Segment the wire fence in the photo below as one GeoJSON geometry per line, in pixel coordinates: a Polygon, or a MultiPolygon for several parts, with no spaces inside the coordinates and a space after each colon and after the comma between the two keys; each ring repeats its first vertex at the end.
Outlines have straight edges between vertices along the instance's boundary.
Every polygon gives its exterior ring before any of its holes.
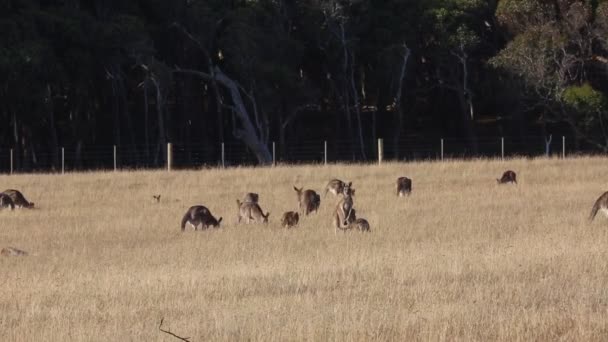
{"type": "MultiPolygon", "coordinates": [[[[349,162],[405,161],[480,158],[508,158],[518,156],[528,157],[541,156],[557,156],[564,157],[568,154],[581,152],[581,146],[568,145],[568,137],[555,137],[549,142],[547,137],[537,136],[517,137],[480,138],[474,141],[446,138],[411,138],[368,141],[364,144],[347,140],[320,141],[316,140],[288,141],[283,144],[270,142],[268,147],[273,159],[273,164],[280,163],[290,164],[307,163],[319,164],[349,162]]],[[[257,158],[244,144],[235,142],[215,145],[205,145],[182,143],[130,146],[70,146],[33,151],[23,150],[19,151],[9,148],[0,148],[0,173],[61,172],[100,170],[157,169],[189,169],[211,167],[229,167],[259,165],[257,158]]]]}

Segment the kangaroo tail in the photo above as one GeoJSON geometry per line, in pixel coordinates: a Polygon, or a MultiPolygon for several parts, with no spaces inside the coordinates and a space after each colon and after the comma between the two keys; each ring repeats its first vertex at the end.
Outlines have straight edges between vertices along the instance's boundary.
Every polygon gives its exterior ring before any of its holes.
{"type": "Polygon", "coordinates": [[[181,223],[181,230],[184,231],[185,229],[186,223],[189,221],[190,217],[190,212],[187,212],[183,217],[181,223]]]}
{"type": "Polygon", "coordinates": [[[600,208],[600,202],[599,200],[595,202],[594,206],[593,206],[588,219],[590,223],[592,221],[595,217],[600,208]]]}

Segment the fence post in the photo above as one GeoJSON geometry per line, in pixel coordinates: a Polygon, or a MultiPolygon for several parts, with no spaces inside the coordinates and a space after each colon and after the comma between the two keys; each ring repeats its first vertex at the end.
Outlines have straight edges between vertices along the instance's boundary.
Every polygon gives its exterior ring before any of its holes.
{"type": "Polygon", "coordinates": [[[167,171],[171,171],[172,165],[172,143],[167,143],[167,171]]]}
{"type": "Polygon", "coordinates": [[[14,163],[13,154],[13,150],[11,147],[10,152],[10,174],[13,174],[14,163]]]}
{"type": "Polygon", "coordinates": [[[382,164],[383,158],[383,139],[379,138],[378,141],[378,163],[379,165],[382,164]]]}
{"type": "Polygon", "coordinates": [[[565,143],[566,139],[565,136],[562,136],[562,158],[565,158],[565,152],[566,146],[565,148],[566,141],[565,143]]]}
{"type": "Polygon", "coordinates": [[[222,168],[225,168],[225,145],[223,141],[221,144],[221,162],[222,168]]]}
{"type": "Polygon", "coordinates": [[[275,166],[276,166],[276,145],[274,141],[272,143],[272,158],[273,160],[272,165],[275,166]]]}
{"type": "Polygon", "coordinates": [[[65,150],[63,146],[61,149],[61,156],[62,162],[61,160],[62,166],[62,174],[66,173],[65,172],[65,150]]]}
{"type": "Polygon", "coordinates": [[[501,159],[504,160],[504,137],[501,137],[501,159]]]}
{"type": "Polygon", "coordinates": [[[324,144],[324,165],[327,165],[328,158],[327,151],[327,142],[325,139],[324,144]]]}
{"type": "Polygon", "coordinates": [[[440,141],[441,142],[440,147],[440,153],[441,161],[445,160],[444,159],[444,140],[442,137],[440,141]]]}
{"type": "Polygon", "coordinates": [[[113,145],[113,161],[114,171],[117,171],[117,149],[116,145],[113,145]]]}

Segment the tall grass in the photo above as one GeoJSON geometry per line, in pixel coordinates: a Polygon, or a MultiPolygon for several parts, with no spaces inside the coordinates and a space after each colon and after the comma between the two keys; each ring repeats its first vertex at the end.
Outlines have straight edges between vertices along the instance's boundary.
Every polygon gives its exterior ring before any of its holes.
{"type": "Polygon", "coordinates": [[[346,340],[350,341],[389,340],[508,341],[519,340],[608,340],[608,219],[599,215],[591,225],[585,220],[596,198],[608,188],[606,158],[494,160],[407,163],[388,163],[381,166],[341,165],[163,172],[141,172],[0,176],[0,187],[21,189],[37,210],[0,211],[0,247],[13,246],[31,252],[28,257],[0,258],[0,339],[6,341],[106,341],[111,340],[170,341],[176,339],[158,330],[159,321],[164,318],[163,328],[194,341],[225,340],[346,340]],[[321,192],[328,180],[335,177],[353,182],[357,215],[370,221],[372,233],[335,233],[330,220],[337,198],[330,194],[322,198],[320,212],[301,219],[299,227],[288,230],[279,227],[281,213],[298,208],[293,184],[321,192]],[[217,218],[223,217],[222,229],[181,233],[179,223],[189,205],[205,204],[217,218]],[[235,225],[237,214],[236,200],[248,192],[259,192],[261,209],[271,212],[269,225],[235,225]],[[413,192],[409,198],[396,198],[394,182],[399,175],[413,179],[413,192]],[[517,171],[519,185],[497,185],[495,180],[506,168],[517,171]],[[151,197],[161,193],[161,204],[151,197]]]}

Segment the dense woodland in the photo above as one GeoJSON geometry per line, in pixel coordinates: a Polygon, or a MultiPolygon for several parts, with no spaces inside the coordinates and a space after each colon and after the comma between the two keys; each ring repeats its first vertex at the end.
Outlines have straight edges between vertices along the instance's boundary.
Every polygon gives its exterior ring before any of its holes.
{"type": "Polygon", "coordinates": [[[162,164],[167,142],[181,143],[184,149],[208,145],[213,152],[223,142],[238,144],[261,165],[271,160],[271,142],[276,141],[279,154],[288,157],[289,147],[309,140],[347,142],[348,158],[359,160],[373,158],[372,142],[381,137],[395,158],[399,156],[399,143],[405,139],[461,138],[474,154],[485,137],[569,136],[581,150],[608,152],[608,1],[540,0],[211,0],[0,0],[0,148],[14,148],[18,163],[35,168],[45,154],[48,164],[57,166],[60,146],[72,146],[77,161],[88,147],[117,145],[162,164]]]}

